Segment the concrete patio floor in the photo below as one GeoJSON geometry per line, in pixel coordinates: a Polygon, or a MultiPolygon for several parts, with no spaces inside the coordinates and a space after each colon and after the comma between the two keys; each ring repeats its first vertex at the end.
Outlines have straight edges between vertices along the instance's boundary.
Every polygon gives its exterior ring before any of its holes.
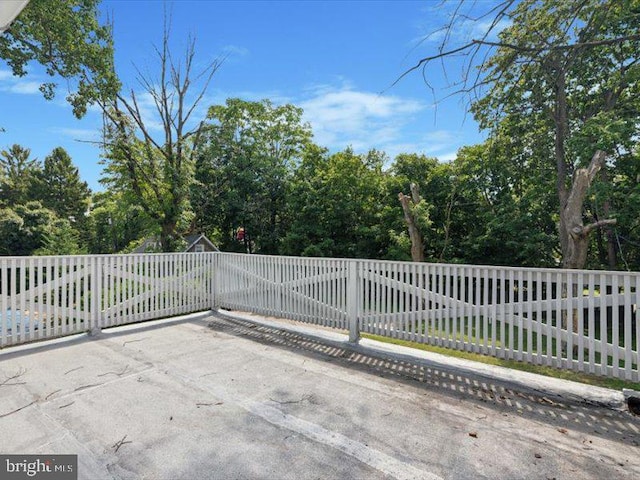
{"type": "Polygon", "coordinates": [[[509,384],[407,360],[387,359],[275,327],[254,324],[246,320],[211,316],[178,321],[153,322],[109,330],[95,337],[83,336],[0,351],[0,453],[34,454],[39,453],[78,454],[80,479],[459,479],[504,478],[541,479],[640,478],[640,418],[623,411],[577,401],[566,401],[509,384]]]}

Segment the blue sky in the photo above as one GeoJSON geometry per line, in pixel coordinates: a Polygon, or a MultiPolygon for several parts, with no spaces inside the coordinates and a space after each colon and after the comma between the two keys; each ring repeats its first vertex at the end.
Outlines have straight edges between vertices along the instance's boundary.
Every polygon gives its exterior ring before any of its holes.
{"type": "MultiPolygon", "coordinates": [[[[237,97],[249,100],[271,99],[275,103],[292,103],[304,109],[306,119],[312,126],[317,143],[336,151],[351,145],[358,153],[374,148],[387,152],[391,158],[401,152],[423,153],[449,162],[459,147],[481,141],[483,137],[467,110],[464,99],[452,98],[435,105],[433,93],[426,87],[420,73],[410,75],[390,89],[392,82],[421,57],[433,53],[438,45],[435,38],[424,40],[425,36],[445,23],[447,7],[435,1],[407,2],[399,1],[239,2],[177,0],[172,2],[132,0],[103,0],[101,10],[113,19],[117,70],[126,88],[141,92],[133,65],[153,77],[157,69],[152,47],[161,42],[165,4],[172,13],[171,43],[174,54],[182,53],[189,34],[197,38],[197,60],[202,65],[226,54],[225,61],[215,76],[202,106],[224,103],[226,98],[237,97]]],[[[62,81],[55,101],[44,101],[37,88],[46,78],[41,68],[33,65],[27,77],[13,78],[6,65],[0,61],[0,124],[6,131],[0,134],[0,149],[15,143],[31,148],[33,156],[42,159],[57,146],[65,147],[92,189],[100,189],[100,149],[86,141],[100,139],[101,117],[97,111],[91,111],[81,120],[75,119],[65,101],[66,87],[62,81]]],[[[443,69],[435,66],[426,71],[438,97],[446,96],[443,69]]],[[[453,65],[447,73],[451,80],[461,73],[453,65]]]]}

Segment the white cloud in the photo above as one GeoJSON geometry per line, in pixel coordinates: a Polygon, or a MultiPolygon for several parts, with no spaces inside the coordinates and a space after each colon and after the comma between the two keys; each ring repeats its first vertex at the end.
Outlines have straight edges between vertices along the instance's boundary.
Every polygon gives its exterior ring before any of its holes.
{"type": "Polygon", "coordinates": [[[245,56],[249,54],[249,50],[244,47],[236,45],[227,45],[221,48],[224,55],[227,55],[231,57],[245,56]]]}
{"type": "Polygon", "coordinates": [[[436,155],[438,159],[442,162],[450,162],[456,159],[457,157],[457,150],[453,151],[452,151],[437,155],[436,155]]]}
{"type": "Polygon", "coordinates": [[[214,90],[203,100],[203,105],[224,104],[227,98],[241,98],[248,101],[259,101],[268,97],[275,105],[290,103],[303,108],[304,112],[303,120],[310,123],[316,143],[333,151],[341,150],[350,146],[358,153],[363,153],[373,148],[383,151],[392,159],[400,153],[415,153],[438,157],[443,161],[449,161],[454,158],[461,141],[461,132],[441,129],[429,131],[426,111],[433,106],[419,99],[369,92],[357,89],[353,83],[342,77],[335,77],[335,84],[312,84],[302,89],[302,93],[295,97],[285,95],[279,91],[238,91],[234,92],[214,90]]]}
{"type": "MultiPolygon", "coordinates": [[[[279,91],[225,91],[212,89],[202,101],[194,115],[195,119],[203,118],[208,107],[215,104],[224,104],[227,98],[239,98],[249,101],[258,101],[267,98],[275,105],[291,103],[304,109],[303,120],[311,124],[316,143],[335,151],[351,146],[356,152],[363,153],[373,148],[386,152],[391,159],[400,153],[418,153],[438,157],[445,162],[453,159],[460,142],[460,132],[441,129],[430,131],[424,120],[431,105],[420,99],[364,91],[358,89],[344,78],[337,78],[336,84],[319,84],[308,86],[297,96],[288,96],[279,91]]],[[[161,129],[151,95],[139,93],[137,97],[139,106],[148,127],[156,133],[161,129]]]]}
{"type": "Polygon", "coordinates": [[[66,127],[51,127],[49,130],[50,132],[66,136],[71,137],[76,140],[87,141],[99,141],[101,133],[100,130],[94,129],[64,128],[66,127]]]}
{"type": "Polygon", "coordinates": [[[304,117],[312,126],[316,142],[330,148],[341,149],[350,145],[355,149],[382,148],[400,140],[402,136],[402,127],[409,123],[414,115],[428,107],[423,102],[413,99],[356,90],[347,85],[336,87],[321,85],[312,87],[306,99],[297,103],[304,109],[304,117]]]}
{"type": "Polygon", "coordinates": [[[39,82],[29,81],[18,81],[9,86],[10,87],[6,90],[12,93],[23,94],[39,94],[40,92],[39,88],[41,84],[39,82]]]}
{"type": "Polygon", "coordinates": [[[418,21],[416,26],[419,33],[409,44],[413,48],[423,47],[432,51],[435,45],[441,44],[445,40],[450,49],[467,43],[474,39],[482,39],[486,36],[485,41],[497,41],[499,33],[513,23],[507,18],[502,18],[493,26],[494,19],[489,10],[493,8],[492,4],[481,2],[471,2],[461,5],[457,2],[443,3],[424,9],[424,19],[418,21]],[[449,29],[449,23],[455,14],[455,20],[449,29]],[[460,5],[464,8],[459,9],[460,5]]]}
{"type": "Polygon", "coordinates": [[[486,40],[491,41],[497,41],[500,32],[512,24],[511,19],[503,18],[494,25],[492,19],[474,22],[470,27],[470,36],[475,39],[483,38],[489,31],[486,40]]]}
{"type": "Polygon", "coordinates": [[[459,144],[459,139],[455,132],[447,130],[436,130],[434,131],[428,132],[421,137],[421,146],[420,151],[427,155],[440,156],[441,152],[446,151],[450,151],[453,145],[459,144]]]}
{"type": "MultiPolygon", "coordinates": [[[[142,91],[135,94],[136,103],[139,109],[142,120],[146,129],[150,131],[160,132],[163,131],[163,125],[155,102],[152,95],[146,91],[142,91]]],[[[131,105],[133,106],[133,102],[131,101],[131,105]]]]}
{"type": "Polygon", "coordinates": [[[24,80],[19,77],[13,76],[10,71],[4,70],[0,70],[0,91],[17,94],[40,94],[39,88],[42,83],[32,80],[24,80]]]}

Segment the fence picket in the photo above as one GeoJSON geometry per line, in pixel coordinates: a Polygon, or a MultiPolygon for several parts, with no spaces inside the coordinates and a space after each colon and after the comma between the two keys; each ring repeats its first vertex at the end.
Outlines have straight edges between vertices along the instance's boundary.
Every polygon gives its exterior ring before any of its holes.
{"type": "Polygon", "coordinates": [[[11,319],[11,337],[10,335],[11,343],[13,344],[17,343],[17,315],[16,298],[17,262],[14,258],[11,263],[9,291],[11,319]]]}
{"type": "Polygon", "coordinates": [[[9,269],[6,262],[2,259],[0,259],[0,325],[0,347],[4,347],[7,343],[8,338],[9,320],[9,306],[8,301],[10,293],[7,280],[7,276],[9,269]]]}
{"type": "Polygon", "coordinates": [[[612,292],[612,341],[611,341],[613,353],[613,373],[615,377],[619,377],[619,351],[617,347],[619,346],[619,307],[618,300],[619,280],[619,276],[612,276],[611,288],[612,292]]]}
{"type": "Polygon", "coordinates": [[[595,276],[593,273],[589,273],[588,278],[588,327],[588,360],[589,366],[588,373],[595,373],[595,368],[596,364],[595,355],[596,351],[595,344],[596,339],[594,305],[593,298],[595,295],[595,276]]]}
{"type": "Polygon", "coordinates": [[[624,378],[628,380],[632,380],[632,336],[631,313],[631,284],[629,275],[624,275],[623,278],[624,283],[623,287],[625,295],[624,308],[623,306],[624,321],[623,326],[624,330],[623,334],[624,338],[623,342],[624,352],[624,378]]]}
{"type": "Polygon", "coordinates": [[[574,277],[571,273],[567,272],[566,277],[566,293],[563,299],[565,304],[564,313],[566,320],[566,325],[562,325],[562,329],[566,330],[568,334],[566,344],[566,364],[562,366],[570,370],[573,366],[573,361],[574,353],[573,336],[568,333],[574,332],[574,325],[576,322],[576,312],[574,313],[573,303],[574,293],[574,277]]]}
{"type": "Polygon", "coordinates": [[[582,272],[577,275],[577,290],[578,302],[577,306],[578,314],[578,347],[577,370],[584,371],[584,305],[584,275],[582,272]]]}
{"type": "MultiPolygon", "coordinates": [[[[606,308],[605,306],[605,311],[600,313],[600,338],[599,338],[601,347],[600,350],[601,357],[600,361],[601,369],[601,374],[606,376],[608,371],[609,362],[608,333],[606,308]]],[[[598,284],[600,296],[606,295],[607,287],[605,278],[606,278],[605,274],[598,274],[599,280],[598,284]]]]}

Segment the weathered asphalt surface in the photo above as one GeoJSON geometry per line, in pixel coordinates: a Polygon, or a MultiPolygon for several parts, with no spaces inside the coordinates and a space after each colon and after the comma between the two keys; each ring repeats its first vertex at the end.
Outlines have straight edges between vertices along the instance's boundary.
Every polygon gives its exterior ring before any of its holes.
{"type": "Polygon", "coordinates": [[[0,351],[0,453],[78,453],[80,479],[477,479],[607,479],[640,478],[640,418],[621,410],[512,383],[410,359],[368,353],[366,348],[353,350],[337,343],[241,319],[211,317],[175,322],[159,322],[106,331],[95,337],[80,336],[74,339],[0,351]]]}

